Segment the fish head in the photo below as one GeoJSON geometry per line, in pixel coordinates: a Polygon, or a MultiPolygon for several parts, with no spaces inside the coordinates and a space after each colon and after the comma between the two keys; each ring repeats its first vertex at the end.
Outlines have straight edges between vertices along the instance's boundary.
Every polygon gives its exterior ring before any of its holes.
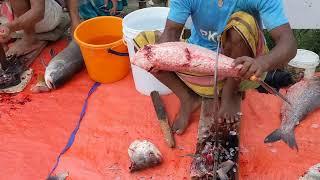
{"type": "Polygon", "coordinates": [[[151,71],[153,67],[152,62],[151,62],[153,58],[151,58],[153,49],[151,45],[147,45],[142,48],[143,49],[138,50],[134,56],[133,57],[131,61],[132,64],[144,69],[148,71],[151,71]]]}
{"type": "Polygon", "coordinates": [[[64,64],[65,64],[63,60],[55,60],[54,62],[49,65],[46,69],[45,74],[45,81],[47,86],[51,89],[55,89],[60,86],[66,81],[65,78],[65,72],[66,70],[64,64]]]}

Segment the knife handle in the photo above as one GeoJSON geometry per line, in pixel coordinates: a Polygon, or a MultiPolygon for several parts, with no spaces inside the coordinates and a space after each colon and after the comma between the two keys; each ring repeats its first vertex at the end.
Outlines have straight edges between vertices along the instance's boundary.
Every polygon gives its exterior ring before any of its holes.
{"type": "Polygon", "coordinates": [[[250,80],[253,81],[261,81],[261,78],[259,78],[254,75],[250,77],[250,80]]]}
{"type": "Polygon", "coordinates": [[[174,148],[175,146],[175,140],[170,126],[169,123],[166,111],[162,101],[158,92],[157,91],[153,91],[152,93],[151,91],[151,96],[155,110],[155,111],[157,115],[164,138],[166,142],[170,148],[174,148]]]}

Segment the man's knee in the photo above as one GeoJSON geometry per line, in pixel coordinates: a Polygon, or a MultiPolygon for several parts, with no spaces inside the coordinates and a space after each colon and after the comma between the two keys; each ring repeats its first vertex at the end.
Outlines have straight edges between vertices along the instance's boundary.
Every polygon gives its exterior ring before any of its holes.
{"type": "Polygon", "coordinates": [[[28,11],[29,11],[31,7],[30,8],[30,4],[29,0],[10,0],[10,5],[13,11],[14,15],[18,17],[22,15],[28,11]]]}
{"type": "Polygon", "coordinates": [[[62,22],[64,15],[63,11],[60,5],[54,0],[46,0],[45,4],[44,15],[44,16],[41,21],[40,21],[35,25],[35,29],[36,33],[44,33],[49,32],[53,30],[58,27],[61,22],[62,24],[62,22]]]}
{"type": "Polygon", "coordinates": [[[243,56],[248,56],[252,57],[253,55],[252,51],[251,50],[246,42],[240,34],[239,32],[232,28],[225,32],[226,34],[226,39],[224,43],[223,48],[224,54],[230,57],[235,58],[243,56]]]}

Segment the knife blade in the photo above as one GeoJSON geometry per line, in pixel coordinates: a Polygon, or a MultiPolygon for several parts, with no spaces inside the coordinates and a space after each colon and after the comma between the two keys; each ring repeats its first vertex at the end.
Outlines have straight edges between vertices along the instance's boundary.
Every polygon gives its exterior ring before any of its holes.
{"type": "Polygon", "coordinates": [[[218,41],[217,46],[215,62],[214,79],[214,95],[215,107],[216,109],[214,110],[218,111],[219,109],[219,98],[218,81],[218,67],[220,51],[220,35],[219,37],[218,35],[217,40],[218,41]]]}
{"type": "Polygon", "coordinates": [[[259,78],[255,77],[257,76],[253,76],[249,79],[252,81],[254,81],[258,83],[265,89],[270,93],[279,97],[284,101],[290,105],[291,105],[291,102],[283,95],[279,92],[277,91],[266,83],[259,78]]]}
{"type": "MultiPolygon", "coordinates": [[[[218,120],[219,104],[219,98],[218,79],[218,67],[220,51],[220,36],[218,36],[217,39],[217,51],[215,60],[214,79],[214,121],[213,126],[210,128],[213,128],[213,132],[215,133],[215,141],[214,145],[215,147],[219,147],[219,135],[218,137],[219,131],[220,129],[218,120]]],[[[220,153],[219,150],[219,148],[215,148],[215,151],[218,151],[214,153],[214,162],[213,175],[213,179],[216,179],[217,175],[218,166],[220,153]]]]}

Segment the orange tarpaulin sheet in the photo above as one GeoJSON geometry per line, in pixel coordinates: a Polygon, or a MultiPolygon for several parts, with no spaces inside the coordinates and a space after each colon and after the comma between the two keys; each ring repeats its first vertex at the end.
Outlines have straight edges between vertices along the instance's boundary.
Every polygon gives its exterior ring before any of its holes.
{"type": "MultiPolygon", "coordinates": [[[[152,103],[151,98],[139,94],[135,89],[132,75],[130,74],[124,79],[116,83],[101,85],[89,100],[87,112],[71,149],[62,157],[56,173],[67,171],[70,173],[70,179],[142,179],[189,179],[189,170],[192,158],[181,156],[195,152],[199,111],[193,114],[191,124],[183,136],[176,136],[177,148],[173,149],[168,148],[163,138],[152,103]],[[127,150],[130,143],[137,139],[146,139],[158,146],[164,157],[163,164],[154,168],[131,174],[129,172],[129,161],[127,150]]],[[[31,94],[29,85],[25,91],[15,96],[1,95],[0,108],[0,179],[20,180],[25,179],[45,179],[55,162],[56,158],[65,145],[78,120],[84,100],[90,88],[94,83],[84,70],[63,87],[50,93],[38,94],[31,94]]],[[[297,179],[310,167],[320,161],[320,155],[317,151],[320,143],[318,126],[320,122],[320,110],[312,114],[296,129],[296,135],[299,148],[299,153],[290,149],[282,141],[270,146],[263,143],[264,138],[280,125],[280,112],[281,100],[271,95],[260,94],[250,90],[242,104],[243,117],[241,125],[241,141],[240,174],[241,179],[291,179],[297,179]]],[[[163,97],[171,122],[178,110],[179,100],[173,95],[163,97]]],[[[48,47],[40,56],[49,61],[49,51],[52,47],[57,52],[67,45],[64,40],[48,47]]],[[[44,73],[44,69],[38,57],[33,66],[36,73],[44,73]]],[[[34,84],[34,78],[30,84],[34,84]]]]}

